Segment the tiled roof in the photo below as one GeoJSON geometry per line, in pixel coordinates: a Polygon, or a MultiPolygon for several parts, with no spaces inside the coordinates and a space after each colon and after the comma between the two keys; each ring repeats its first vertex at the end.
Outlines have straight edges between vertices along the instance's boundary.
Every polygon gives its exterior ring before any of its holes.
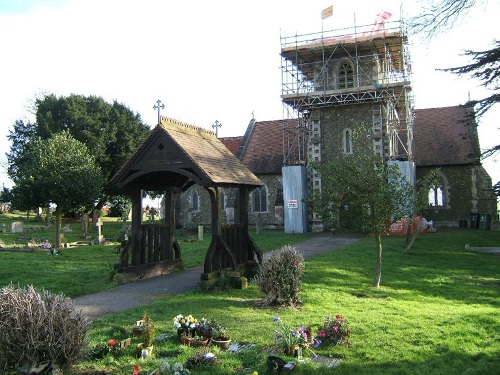
{"type": "Polygon", "coordinates": [[[239,137],[223,137],[218,139],[236,156],[240,145],[243,138],[242,136],[237,136],[239,137]]]}
{"type": "Polygon", "coordinates": [[[472,114],[468,114],[468,107],[461,105],[448,107],[419,109],[415,109],[414,135],[415,143],[415,156],[416,166],[436,166],[455,165],[474,164],[479,162],[479,145],[477,139],[476,123],[472,114]]]}
{"type": "Polygon", "coordinates": [[[297,119],[287,119],[285,120],[261,121],[255,122],[253,130],[241,159],[244,164],[255,174],[281,174],[281,169],[283,165],[283,126],[295,126],[297,119]]]}
{"type": "MultiPolygon", "coordinates": [[[[120,186],[126,185],[135,179],[139,185],[143,176],[165,172],[172,172],[179,176],[190,174],[196,183],[204,186],[225,185],[236,185],[259,186],[263,183],[230,151],[222,143],[216,136],[214,132],[177,121],[173,119],[162,117],[161,124],[155,127],[141,146],[113,178],[112,182],[120,186]]],[[[176,181],[174,176],[167,174],[170,182],[176,181]]]]}

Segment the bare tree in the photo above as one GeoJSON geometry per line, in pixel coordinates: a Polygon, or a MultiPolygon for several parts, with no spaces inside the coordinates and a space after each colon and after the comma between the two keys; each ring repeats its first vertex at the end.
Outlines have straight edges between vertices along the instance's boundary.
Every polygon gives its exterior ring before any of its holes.
{"type": "Polygon", "coordinates": [[[449,30],[459,21],[467,16],[470,10],[474,7],[481,4],[486,4],[489,0],[443,0],[439,1],[431,0],[422,1],[422,12],[413,18],[409,23],[410,28],[416,33],[427,35],[429,39],[441,32],[449,30]]]}

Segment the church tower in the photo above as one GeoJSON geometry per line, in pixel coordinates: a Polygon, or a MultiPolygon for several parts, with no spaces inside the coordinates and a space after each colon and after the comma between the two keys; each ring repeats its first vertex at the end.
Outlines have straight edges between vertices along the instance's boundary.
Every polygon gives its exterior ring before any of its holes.
{"type": "MultiPolygon", "coordinates": [[[[335,155],[359,152],[352,144],[353,132],[360,131],[371,138],[370,147],[388,163],[396,163],[409,181],[414,182],[415,170],[413,158],[413,103],[411,93],[410,68],[407,37],[400,22],[387,23],[383,13],[378,15],[374,25],[288,37],[281,37],[282,81],[282,92],[281,97],[287,117],[298,119],[295,128],[283,129],[284,161],[283,174],[285,209],[287,209],[287,191],[291,191],[292,181],[286,179],[288,168],[303,167],[308,190],[321,188],[321,180],[313,175],[310,165],[311,161],[326,163],[335,155]]],[[[313,214],[308,216],[308,230],[322,230],[322,221],[313,214]]],[[[291,202],[299,201],[308,195],[304,190],[301,197],[288,196],[291,202]]],[[[289,210],[291,216],[297,212],[289,210]]]]}

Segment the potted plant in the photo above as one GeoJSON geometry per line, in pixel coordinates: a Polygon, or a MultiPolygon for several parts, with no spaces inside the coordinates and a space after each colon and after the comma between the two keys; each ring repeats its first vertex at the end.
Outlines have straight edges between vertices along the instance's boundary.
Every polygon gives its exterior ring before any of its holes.
{"type": "Polygon", "coordinates": [[[215,345],[224,350],[228,349],[231,339],[227,332],[227,328],[221,325],[217,322],[215,318],[212,318],[209,323],[211,328],[211,343],[215,345]]]}
{"type": "Polygon", "coordinates": [[[140,331],[140,335],[142,342],[137,345],[137,349],[139,356],[144,357],[150,357],[153,351],[154,335],[155,328],[152,320],[149,316],[146,311],[144,311],[143,318],[134,328],[134,334],[140,331]]]}

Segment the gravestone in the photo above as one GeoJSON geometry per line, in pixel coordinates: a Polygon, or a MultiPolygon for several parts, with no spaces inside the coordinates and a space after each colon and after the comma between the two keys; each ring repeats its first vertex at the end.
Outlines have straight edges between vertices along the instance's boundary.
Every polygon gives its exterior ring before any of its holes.
{"type": "Polygon", "coordinates": [[[204,228],[203,225],[199,225],[198,228],[198,241],[203,241],[204,235],[203,237],[204,232],[204,228]]]}
{"type": "Polygon", "coordinates": [[[92,221],[95,230],[98,230],[98,226],[97,224],[100,218],[100,211],[96,209],[94,209],[92,213],[92,221]]]}
{"type": "Polygon", "coordinates": [[[19,221],[16,221],[11,223],[11,233],[22,233],[24,232],[23,223],[19,221]]]}
{"type": "Polygon", "coordinates": [[[263,227],[262,218],[260,212],[257,214],[256,223],[256,234],[258,235],[262,234],[262,225],[263,227]]]}
{"type": "Polygon", "coordinates": [[[102,228],[103,223],[100,218],[99,218],[95,224],[96,227],[98,232],[95,242],[98,244],[103,244],[105,240],[102,234],[102,228]]]}
{"type": "Polygon", "coordinates": [[[87,238],[88,234],[88,226],[89,220],[89,216],[86,212],[82,214],[80,221],[80,228],[83,232],[84,239],[85,238],[87,238]]]}
{"type": "Polygon", "coordinates": [[[128,227],[127,218],[128,218],[126,214],[122,215],[122,226],[120,232],[120,241],[128,241],[128,227]]]}

